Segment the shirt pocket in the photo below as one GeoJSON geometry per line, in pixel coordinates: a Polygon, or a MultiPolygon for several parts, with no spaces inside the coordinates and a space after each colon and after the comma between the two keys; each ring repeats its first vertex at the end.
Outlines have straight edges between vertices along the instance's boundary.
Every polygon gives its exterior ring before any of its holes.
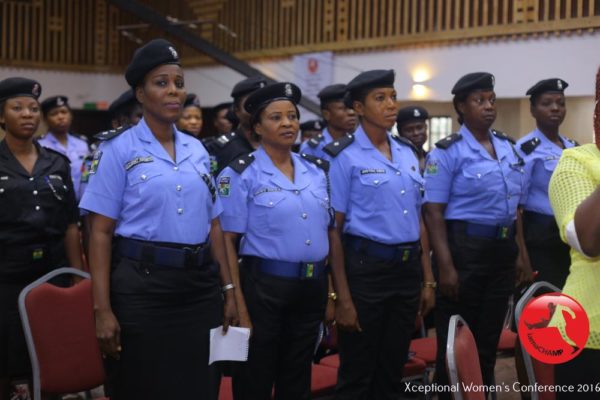
{"type": "Polygon", "coordinates": [[[129,188],[128,192],[134,196],[141,199],[143,198],[154,202],[155,200],[164,201],[167,199],[165,189],[165,185],[161,183],[162,179],[160,179],[163,174],[159,171],[147,168],[140,168],[138,169],[132,169],[127,176],[127,181],[129,188]]]}
{"type": "Polygon", "coordinates": [[[281,233],[286,222],[289,216],[285,209],[285,203],[286,197],[283,192],[267,192],[254,197],[252,201],[254,205],[254,212],[250,213],[248,223],[249,227],[253,227],[258,230],[263,232],[264,235],[268,235],[271,233],[281,233]]]}
{"type": "Polygon", "coordinates": [[[392,203],[389,198],[392,194],[390,189],[391,185],[389,176],[382,174],[367,174],[363,175],[359,175],[359,183],[357,201],[360,205],[366,209],[377,210],[386,210],[392,207],[392,203]]]}
{"type": "Polygon", "coordinates": [[[497,186],[499,182],[494,182],[494,173],[498,170],[498,166],[485,163],[486,164],[476,164],[465,167],[460,173],[460,179],[455,186],[456,191],[460,193],[465,193],[469,194],[474,193],[479,193],[485,189],[490,190],[488,189],[498,190],[497,186]]]}

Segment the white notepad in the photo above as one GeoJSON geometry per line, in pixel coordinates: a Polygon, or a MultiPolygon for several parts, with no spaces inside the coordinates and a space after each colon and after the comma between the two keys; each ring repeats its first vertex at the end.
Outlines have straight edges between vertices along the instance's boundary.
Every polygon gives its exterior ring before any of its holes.
{"type": "Polygon", "coordinates": [[[210,346],[209,365],[216,361],[247,361],[248,355],[250,333],[250,329],[230,326],[226,334],[223,336],[222,326],[210,330],[210,346]]]}

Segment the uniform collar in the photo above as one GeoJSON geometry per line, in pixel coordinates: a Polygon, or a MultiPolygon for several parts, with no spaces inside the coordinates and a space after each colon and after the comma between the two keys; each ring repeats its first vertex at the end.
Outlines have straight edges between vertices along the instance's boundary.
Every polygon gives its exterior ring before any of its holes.
{"type": "Polygon", "coordinates": [[[310,185],[311,181],[306,166],[301,162],[300,157],[295,154],[292,154],[292,158],[294,165],[294,182],[290,181],[273,163],[269,156],[261,145],[254,153],[256,161],[262,172],[270,176],[269,180],[279,187],[285,190],[300,190],[305,188],[310,185]]]}
{"type": "Polygon", "coordinates": [[[362,149],[367,150],[371,152],[371,157],[375,159],[380,162],[382,162],[394,169],[398,169],[397,165],[395,165],[399,163],[398,155],[401,150],[399,144],[392,138],[390,133],[386,132],[387,139],[389,143],[393,161],[388,160],[380,151],[376,149],[368,137],[361,124],[354,133],[355,138],[356,142],[360,145],[362,149]]]}
{"type": "MultiPolygon", "coordinates": [[[[486,149],[476,140],[474,136],[467,127],[463,124],[460,129],[459,133],[464,137],[466,142],[472,150],[479,153],[484,157],[488,159],[493,159],[486,149]]],[[[499,139],[493,135],[492,131],[487,131],[497,156],[497,160],[501,160],[506,157],[510,153],[509,148],[502,143],[506,141],[509,145],[511,144],[503,139],[499,139]]]]}
{"type": "MultiPolygon", "coordinates": [[[[15,172],[21,175],[29,177],[29,174],[23,167],[12,153],[9,148],[5,140],[0,141],[0,158],[9,161],[5,164],[15,172]]],[[[51,157],[49,152],[34,139],[33,143],[37,150],[38,154],[38,158],[35,163],[33,171],[31,176],[36,176],[40,174],[40,170],[44,170],[47,166],[51,164],[51,157]]]]}
{"type": "MultiPolygon", "coordinates": [[[[534,136],[539,138],[541,141],[541,143],[546,149],[558,151],[558,155],[562,154],[562,149],[548,139],[547,136],[536,127],[534,131],[534,136]]],[[[559,133],[559,137],[561,140],[565,149],[573,146],[572,144],[561,135],[559,133]]]]}
{"type": "MultiPolygon", "coordinates": [[[[143,117],[134,128],[136,131],[138,138],[149,145],[144,149],[147,151],[157,157],[171,163],[175,163],[173,161],[167,152],[152,133],[143,117]]],[[[174,140],[175,146],[176,164],[180,163],[191,156],[190,143],[196,139],[184,134],[176,129],[174,125],[174,140]]]]}

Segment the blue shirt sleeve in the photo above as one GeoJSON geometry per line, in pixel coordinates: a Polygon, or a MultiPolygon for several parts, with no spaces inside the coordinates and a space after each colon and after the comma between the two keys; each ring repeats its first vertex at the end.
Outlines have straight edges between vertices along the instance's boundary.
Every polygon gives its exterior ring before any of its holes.
{"type": "Polygon", "coordinates": [[[217,179],[217,188],[219,200],[223,210],[219,217],[223,231],[228,232],[245,233],[247,229],[248,215],[248,189],[247,184],[242,177],[243,176],[227,166],[219,175],[217,179]]]}
{"type": "Polygon", "coordinates": [[[345,163],[342,155],[341,154],[332,159],[329,175],[330,175],[331,190],[331,203],[336,212],[338,212],[346,214],[348,210],[349,198],[349,194],[351,186],[351,166],[345,163]]]}
{"type": "Polygon", "coordinates": [[[448,204],[452,187],[452,183],[454,176],[451,166],[451,160],[449,154],[449,150],[442,150],[435,148],[429,153],[427,157],[424,175],[425,181],[425,194],[423,203],[437,203],[448,204]]]}
{"type": "Polygon", "coordinates": [[[91,164],[90,170],[89,183],[83,196],[80,203],[80,208],[92,212],[117,220],[120,214],[122,205],[122,200],[126,182],[126,172],[122,158],[114,141],[103,142],[95,154],[91,164]]]}

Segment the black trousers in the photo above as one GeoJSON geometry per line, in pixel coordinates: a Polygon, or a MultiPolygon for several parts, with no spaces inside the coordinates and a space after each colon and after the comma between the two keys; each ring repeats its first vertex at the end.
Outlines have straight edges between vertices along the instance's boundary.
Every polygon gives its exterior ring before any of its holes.
{"type": "MultiPolygon", "coordinates": [[[[464,318],[473,333],[477,346],[484,384],[490,385],[494,383],[494,371],[498,343],[507,309],[508,300],[514,288],[515,282],[515,265],[518,249],[514,239],[501,240],[471,237],[461,234],[448,232],[448,240],[450,249],[459,280],[459,295],[457,301],[444,296],[437,292],[435,318],[437,342],[436,377],[439,385],[448,385],[448,379],[445,359],[449,320],[452,315],[459,314],[464,318]]],[[[439,399],[451,399],[451,393],[439,393],[439,399]]],[[[438,274],[437,267],[434,261],[435,273],[438,274]]]]}
{"type": "Polygon", "coordinates": [[[556,396],[556,400],[587,399],[593,400],[600,398],[600,350],[584,349],[580,354],[571,361],[561,364],[555,365],[555,384],[563,386],[566,385],[573,385],[575,392],[559,392],[556,396]]]}
{"type": "Polygon", "coordinates": [[[561,240],[558,228],[555,222],[551,218],[550,223],[540,223],[536,218],[536,214],[526,211],[523,216],[524,236],[530,260],[533,269],[539,271],[538,281],[546,281],[562,289],[568,275],[571,262],[570,255],[570,247],[561,240]]]}
{"type": "Polygon", "coordinates": [[[240,268],[241,282],[249,315],[253,325],[253,331],[250,341],[248,360],[244,363],[236,363],[233,375],[233,390],[235,400],[270,400],[274,386],[276,400],[303,400],[311,398],[311,366],[320,324],[324,318],[327,295],[327,275],[315,280],[302,280],[277,277],[261,273],[246,260],[240,268]]]}
{"type": "Polygon", "coordinates": [[[362,400],[372,399],[383,400],[392,399],[397,400],[402,392],[402,370],[407,359],[410,339],[414,331],[420,296],[422,277],[421,263],[418,257],[407,263],[385,261],[373,258],[346,248],[345,252],[346,272],[351,294],[357,313],[362,332],[352,332],[338,331],[338,342],[340,358],[340,366],[335,398],[339,400],[351,399],[362,400]]]}
{"type": "Polygon", "coordinates": [[[152,399],[217,399],[218,382],[211,379],[208,365],[209,345],[209,329],[222,324],[222,296],[219,289],[219,276],[215,269],[208,266],[182,269],[150,265],[124,258],[116,258],[111,275],[111,305],[121,328],[121,342],[122,350],[118,361],[107,358],[107,382],[106,387],[111,399],[119,400],[152,399]]]}

